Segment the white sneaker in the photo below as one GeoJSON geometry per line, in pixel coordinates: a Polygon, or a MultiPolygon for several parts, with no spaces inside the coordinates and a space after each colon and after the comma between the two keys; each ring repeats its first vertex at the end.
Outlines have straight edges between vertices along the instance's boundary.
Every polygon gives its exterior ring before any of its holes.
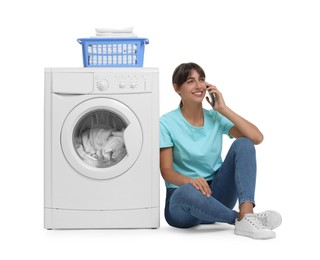
{"type": "Polygon", "coordinates": [[[280,214],[276,211],[270,210],[259,213],[255,213],[256,216],[261,223],[267,228],[272,230],[280,226],[282,222],[282,218],[280,214]]]}
{"type": "Polygon", "coordinates": [[[257,214],[245,214],[243,218],[240,221],[236,220],[234,233],[237,235],[246,236],[255,239],[268,239],[275,238],[277,234],[273,231],[265,227],[259,220],[256,215],[257,214]]]}

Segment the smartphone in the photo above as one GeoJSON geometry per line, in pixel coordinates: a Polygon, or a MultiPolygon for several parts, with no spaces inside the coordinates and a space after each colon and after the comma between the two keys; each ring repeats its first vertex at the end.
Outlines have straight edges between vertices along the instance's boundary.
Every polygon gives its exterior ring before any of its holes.
{"type": "MultiPolygon", "coordinates": [[[[212,105],[214,106],[215,104],[215,98],[213,93],[208,92],[210,96],[212,105]]],[[[208,86],[207,87],[208,89],[208,86]]]]}

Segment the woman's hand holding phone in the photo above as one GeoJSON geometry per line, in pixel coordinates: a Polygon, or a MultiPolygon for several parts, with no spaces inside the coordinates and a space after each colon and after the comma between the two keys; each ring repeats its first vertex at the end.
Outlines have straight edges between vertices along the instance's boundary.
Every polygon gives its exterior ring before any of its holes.
{"type": "Polygon", "coordinates": [[[217,87],[211,84],[207,83],[206,85],[207,87],[207,91],[208,91],[211,98],[211,102],[208,96],[206,99],[213,109],[221,113],[222,111],[226,106],[223,97],[221,93],[217,88],[217,87]]]}
{"type": "Polygon", "coordinates": [[[207,96],[206,98],[208,102],[209,102],[213,109],[215,105],[215,97],[213,93],[209,91],[209,87],[211,86],[207,85],[207,90],[210,96],[210,100],[211,98],[210,102],[207,96]]]}

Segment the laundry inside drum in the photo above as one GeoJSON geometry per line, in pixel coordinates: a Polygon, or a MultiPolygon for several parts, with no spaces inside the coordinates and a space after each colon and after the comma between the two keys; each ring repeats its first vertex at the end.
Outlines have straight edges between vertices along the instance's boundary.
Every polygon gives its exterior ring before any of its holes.
{"type": "Polygon", "coordinates": [[[124,132],[127,126],[126,122],[122,117],[111,111],[105,110],[96,110],[85,115],[79,120],[75,127],[73,134],[73,145],[79,157],[88,165],[99,168],[105,168],[110,167],[120,162],[127,154],[127,153],[124,141],[124,132]]]}

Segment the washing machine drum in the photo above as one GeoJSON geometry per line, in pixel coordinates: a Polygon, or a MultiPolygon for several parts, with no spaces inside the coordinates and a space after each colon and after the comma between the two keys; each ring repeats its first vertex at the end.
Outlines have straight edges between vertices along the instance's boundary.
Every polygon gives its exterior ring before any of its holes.
{"type": "Polygon", "coordinates": [[[88,177],[96,179],[108,179],[116,177],[124,173],[131,168],[136,161],[141,151],[142,145],[142,129],[140,124],[134,113],[126,106],[115,100],[107,98],[95,98],[82,103],[77,106],[70,112],[63,125],[61,133],[61,143],[63,152],[67,161],[77,172],[88,177]]]}

